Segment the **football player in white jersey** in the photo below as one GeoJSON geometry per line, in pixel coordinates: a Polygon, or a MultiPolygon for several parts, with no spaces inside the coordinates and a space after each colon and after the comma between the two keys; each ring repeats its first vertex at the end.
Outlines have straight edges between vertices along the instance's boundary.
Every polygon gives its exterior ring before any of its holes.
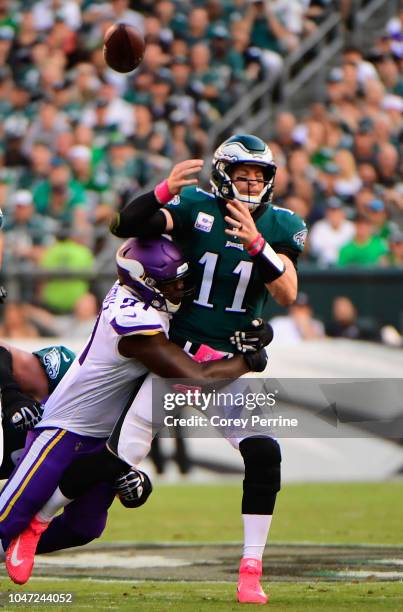
{"type": "MultiPolygon", "coordinates": [[[[129,400],[139,391],[149,371],[165,378],[189,378],[204,380],[237,378],[251,370],[263,371],[267,358],[264,351],[203,363],[196,362],[168,339],[169,319],[178,310],[185,291],[185,282],[188,266],[176,245],[169,238],[161,237],[154,240],[129,239],[117,252],[118,281],[106,296],[92,333],[86,345],[45,405],[42,421],[28,436],[25,452],[16,470],[5,486],[0,497],[0,536],[6,555],[6,566],[11,579],[20,584],[25,583],[31,575],[36,547],[41,534],[49,539],[40,552],[76,545],[60,537],[60,517],[55,518],[46,532],[51,516],[46,511],[37,514],[55,490],[65,470],[76,459],[88,453],[104,452],[105,441],[129,400]]],[[[149,394],[144,400],[149,410],[137,421],[133,443],[140,445],[140,455],[151,442],[152,433],[151,398],[149,394]]],[[[110,479],[127,472],[127,464],[116,456],[112,465],[107,460],[103,496],[92,501],[99,506],[111,503],[110,479]]],[[[74,502],[64,511],[74,511],[74,502]]],[[[82,515],[77,517],[82,522],[82,515]]]]}

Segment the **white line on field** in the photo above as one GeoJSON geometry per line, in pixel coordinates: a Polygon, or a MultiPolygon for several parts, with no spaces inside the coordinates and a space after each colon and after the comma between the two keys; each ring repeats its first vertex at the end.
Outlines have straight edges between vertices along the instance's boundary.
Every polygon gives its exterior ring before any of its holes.
{"type": "Polygon", "coordinates": [[[85,577],[81,578],[76,576],[74,577],[63,576],[51,577],[41,577],[39,576],[30,578],[30,582],[38,581],[41,582],[93,582],[98,583],[139,584],[143,584],[146,586],[152,583],[165,584],[184,584],[188,585],[217,584],[233,584],[235,580],[206,580],[200,581],[176,580],[142,580],[127,578],[129,579],[105,578],[101,578],[85,577]]]}
{"type": "MultiPolygon", "coordinates": [[[[135,541],[123,541],[104,542],[100,542],[86,546],[86,550],[118,547],[123,548],[145,548],[149,549],[158,548],[180,548],[203,547],[225,547],[242,546],[242,541],[220,541],[198,542],[185,541],[181,542],[173,541],[155,541],[151,542],[135,541]]],[[[401,550],[403,546],[394,544],[373,543],[369,544],[365,543],[320,543],[309,541],[304,541],[286,542],[278,541],[269,543],[268,548],[288,548],[301,547],[324,548],[344,548],[373,549],[380,548],[401,550]]]]}

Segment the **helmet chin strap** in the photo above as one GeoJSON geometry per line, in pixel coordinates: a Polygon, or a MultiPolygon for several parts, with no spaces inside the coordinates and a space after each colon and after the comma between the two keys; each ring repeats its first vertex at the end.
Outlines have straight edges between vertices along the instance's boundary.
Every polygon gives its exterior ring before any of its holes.
{"type": "Polygon", "coordinates": [[[179,309],[181,305],[181,303],[175,304],[171,302],[166,298],[165,299],[166,305],[168,313],[173,314],[175,314],[179,309]]]}

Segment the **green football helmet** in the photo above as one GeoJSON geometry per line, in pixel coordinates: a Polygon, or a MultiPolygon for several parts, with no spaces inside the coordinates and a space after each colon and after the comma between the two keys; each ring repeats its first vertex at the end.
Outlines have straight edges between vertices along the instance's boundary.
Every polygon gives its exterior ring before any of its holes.
{"type": "Polygon", "coordinates": [[[273,160],[272,152],[265,142],[259,138],[253,135],[244,134],[242,135],[234,135],[222,143],[215,152],[212,163],[212,172],[210,182],[214,194],[226,200],[236,199],[248,203],[249,209],[253,211],[260,205],[266,202],[270,202],[273,195],[274,180],[277,167],[273,160]],[[264,186],[259,195],[241,194],[231,180],[229,172],[232,165],[243,164],[256,164],[262,166],[264,174],[264,186]]]}

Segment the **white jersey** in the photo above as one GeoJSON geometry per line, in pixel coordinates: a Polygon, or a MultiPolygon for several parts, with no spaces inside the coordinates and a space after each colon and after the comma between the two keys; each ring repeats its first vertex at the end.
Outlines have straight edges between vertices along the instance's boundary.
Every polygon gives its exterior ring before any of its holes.
{"type": "Polygon", "coordinates": [[[170,315],[146,305],[133,296],[125,287],[115,283],[104,300],[100,313],[87,343],[45,404],[43,417],[38,427],[56,427],[68,430],[78,434],[96,437],[108,437],[116,421],[130,399],[135,388],[136,381],[148,371],[146,367],[136,360],[123,357],[118,351],[118,343],[122,337],[136,334],[151,335],[162,332],[168,335],[170,315]]]}

